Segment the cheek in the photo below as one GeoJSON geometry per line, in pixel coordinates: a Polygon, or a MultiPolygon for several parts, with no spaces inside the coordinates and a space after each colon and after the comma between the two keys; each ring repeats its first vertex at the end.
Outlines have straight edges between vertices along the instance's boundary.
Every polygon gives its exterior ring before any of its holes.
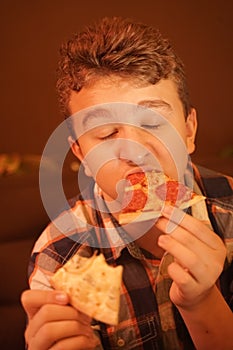
{"type": "Polygon", "coordinates": [[[94,146],[95,144],[91,141],[89,137],[87,137],[84,135],[85,136],[81,136],[78,140],[78,143],[82,152],[83,155],[86,156],[94,146]]]}
{"type": "Polygon", "coordinates": [[[119,166],[117,167],[115,166],[115,162],[109,162],[100,168],[96,175],[96,181],[97,183],[100,187],[106,194],[113,199],[119,198],[120,195],[123,191],[123,186],[121,178],[121,174],[119,174],[119,166]]]}
{"type": "Polygon", "coordinates": [[[184,173],[186,169],[188,158],[187,148],[183,138],[178,131],[174,132],[174,128],[171,132],[167,132],[154,142],[154,154],[158,159],[160,163],[162,169],[164,173],[174,178],[174,179],[178,179],[183,178],[184,173]]]}
{"type": "Polygon", "coordinates": [[[175,179],[177,179],[178,175],[177,166],[176,167],[176,162],[170,151],[165,147],[160,145],[161,146],[157,147],[154,153],[155,153],[156,157],[157,158],[161,168],[161,171],[165,173],[167,175],[175,179]]]}

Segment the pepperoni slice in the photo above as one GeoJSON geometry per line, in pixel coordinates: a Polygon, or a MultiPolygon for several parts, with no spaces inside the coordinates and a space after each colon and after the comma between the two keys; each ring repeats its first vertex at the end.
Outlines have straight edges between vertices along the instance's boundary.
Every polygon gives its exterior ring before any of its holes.
{"type": "Polygon", "coordinates": [[[157,187],[155,191],[157,195],[160,199],[164,201],[168,201],[173,205],[175,205],[177,201],[182,199],[183,198],[184,198],[187,193],[187,189],[186,186],[181,183],[180,183],[176,181],[170,180],[165,183],[164,183],[157,187]]]}
{"type": "Polygon", "coordinates": [[[147,196],[141,189],[137,189],[137,190],[130,191],[126,194],[124,199],[122,212],[124,213],[127,212],[135,212],[135,211],[143,209],[147,201],[147,196]]]}
{"type": "Polygon", "coordinates": [[[146,180],[146,176],[144,172],[139,172],[137,173],[130,174],[127,176],[127,180],[129,180],[131,184],[131,185],[140,184],[144,184],[145,180],[146,180]]]}

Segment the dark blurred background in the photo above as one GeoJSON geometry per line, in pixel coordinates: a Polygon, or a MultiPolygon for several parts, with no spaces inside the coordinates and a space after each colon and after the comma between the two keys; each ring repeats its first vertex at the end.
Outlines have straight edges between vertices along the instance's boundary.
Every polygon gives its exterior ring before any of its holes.
{"type": "Polygon", "coordinates": [[[198,110],[199,120],[199,128],[197,142],[198,150],[194,156],[219,170],[233,171],[232,164],[228,167],[221,158],[229,154],[233,146],[233,71],[232,67],[233,57],[233,26],[232,22],[233,8],[233,1],[183,0],[145,0],[141,2],[120,0],[116,1],[104,0],[88,0],[84,1],[74,0],[42,0],[38,1],[20,0],[1,0],[0,24],[1,30],[1,53],[0,57],[1,67],[1,125],[0,152],[41,153],[50,134],[63,118],[59,113],[55,90],[55,72],[60,44],[87,23],[105,15],[120,15],[133,17],[150,24],[157,25],[165,35],[169,37],[185,63],[190,87],[192,101],[198,110]]]}
{"type": "MultiPolygon", "coordinates": [[[[23,332],[25,325],[25,319],[19,301],[21,291],[27,287],[27,266],[31,248],[35,240],[49,221],[41,201],[38,184],[38,160],[50,135],[63,119],[59,112],[55,89],[55,74],[60,44],[89,22],[106,15],[118,15],[132,17],[144,22],[157,26],[172,42],[185,64],[190,88],[192,103],[198,109],[199,126],[196,152],[192,158],[197,162],[229,175],[233,175],[233,71],[232,67],[233,57],[233,2],[218,0],[144,0],[140,2],[123,0],[114,1],[108,0],[42,0],[38,1],[20,0],[1,0],[0,9],[1,49],[0,62],[1,72],[0,76],[1,86],[0,102],[1,120],[0,155],[17,153],[28,165],[14,174],[0,176],[1,223],[0,244],[0,264],[2,271],[0,301],[0,349],[23,350],[23,332]]],[[[74,180],[68,164],[66,185],[68,194],[72,192],[74,180]]]]}

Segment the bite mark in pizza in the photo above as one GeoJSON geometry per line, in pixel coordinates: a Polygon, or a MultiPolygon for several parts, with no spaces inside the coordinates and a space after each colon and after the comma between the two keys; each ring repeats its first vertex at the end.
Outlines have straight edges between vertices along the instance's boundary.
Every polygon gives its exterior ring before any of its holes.
{"type": "Polygon", "coordinates": [[[114,267],[107,264],[103,255],[103,254],[98,255],[94,254],[92,257],[88,258],[76,254],[51,277],[51,284],[55,289],[63,291],[67,293],[69,297],[71,305],[92,318],[111,325],[117,325],[120,305],[120,293],[123,268],[121,265],[114,267]]]}

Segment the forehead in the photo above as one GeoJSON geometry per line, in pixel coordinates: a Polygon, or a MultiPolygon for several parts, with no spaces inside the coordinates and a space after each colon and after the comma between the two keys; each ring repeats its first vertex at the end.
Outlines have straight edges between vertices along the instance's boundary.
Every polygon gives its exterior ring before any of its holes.
{"type": "Polygon", "coordinates": [[[96,105],[114,102],[122,102],[136,104],[140,104],[141,101],[152,100],[158,100],[163,101],[171,106],[180,102],[175,83],[169,79],[160,81],[154,85],[139,86],[133,81],[121,79],[110,79],[103,78],[92,85],[84,87],[78,92],[73,91],[70,96],[69,107],[71,114],[72,115],[81,110],[96,105]]]}
{"type": "Polygon", "coordinates": [[[115,103],[103,104],[91,107],[89,109],[79,113],[82,120],[82,125],[85,127],[92,125],[98,120],[105,122],[123,123],[129,121],[135,122],[135,120],[141,117],[154,117],[154,110],[162,110],[167,111],[167,113],[171,112],[171,106],[164,101],[160,100],[142,100],[137,104],[123,103],[117,102],[115,103]]]}
{"type": "Polygon", "coordinates": [[[70,104],[71,112],[73,113],[69,122],[75,131],[77,135],[81,135],[92,128],[100,126],[109,123],[128,123],[132,125],[140,126],[140,119],[144,118],[150,120],[154,117],[159,118],[158,115],[162,116],[173,123],[176,119],[183,118],[183,108],[177,92],[175,84],[170,80],[162,80],[155,85],[150,85],[142,87],[137,87],[129,81],[121,80],[114,82],[104,79],[91,86],[83,88],[81,91],[72,93],[70,104]]]}

